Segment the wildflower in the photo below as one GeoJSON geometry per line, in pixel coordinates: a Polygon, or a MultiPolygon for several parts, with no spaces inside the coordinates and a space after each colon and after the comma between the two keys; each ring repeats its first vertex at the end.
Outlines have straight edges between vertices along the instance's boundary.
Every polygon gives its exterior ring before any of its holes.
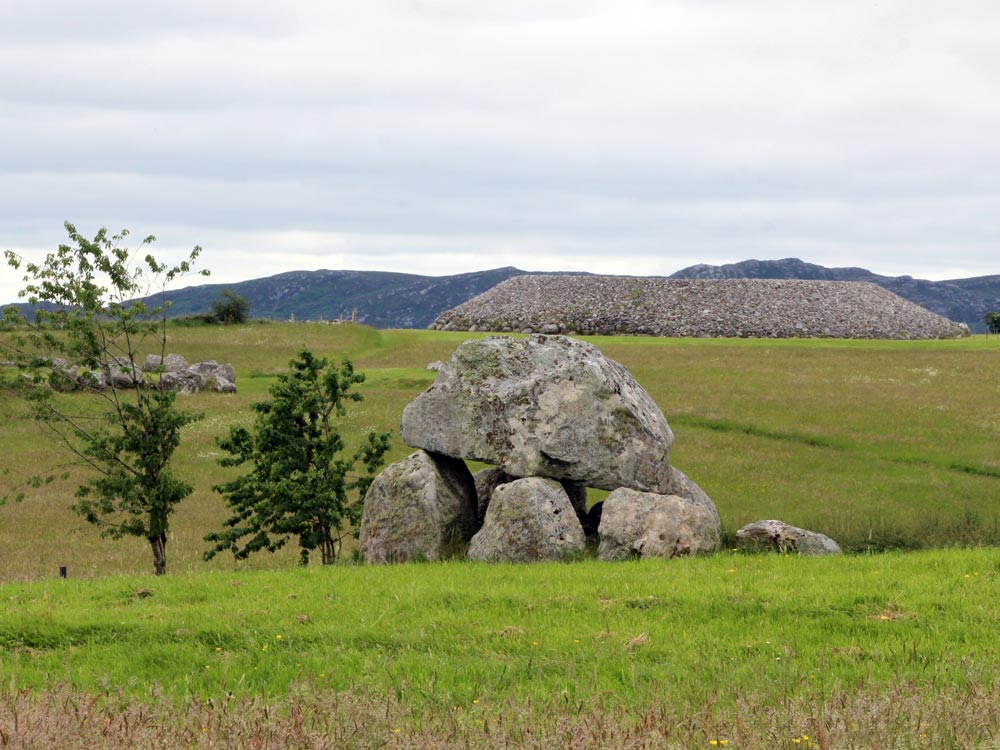
{"type": "Polygon", "coordinates": [[[401,731],[401,729],[399,728],[394,728],[393,731],[394,733],[399,734],[401,731]]]}
{"type": "Polygon", "coordinates": [[[221,647],[217,647],[219,646],[215,647],[215,651],[217,652],[221,652],[221,647]]]}
{"type": "Polygon", "coordinates": [[[532,644],[532,646],[538,646],[541,644],[537,641],[533,641],[532,644]]]}
{"type": "Polygon", "coordinates": [[[267,651],[269,647],[269,645],[268,644],[264,644],[262,647],[263,652],[264,651],[267,651]]]}
{"type": "Polygon", "coordinates": [[[283,637],[283,635],[281,634],[277,634],[275,637],[276,640],[281,640],[283,637]]]}
{"type": "Polygon", "coordinates": [[[729,568],[728,573],[734,573],[737,571],[734,569],[730,569],[729,568]]]}
{"type": "Polygon", "coordinates": [[[472,702],[474,705],[478,705],[479,703],[479,699],[473,699],[472,702]]]}

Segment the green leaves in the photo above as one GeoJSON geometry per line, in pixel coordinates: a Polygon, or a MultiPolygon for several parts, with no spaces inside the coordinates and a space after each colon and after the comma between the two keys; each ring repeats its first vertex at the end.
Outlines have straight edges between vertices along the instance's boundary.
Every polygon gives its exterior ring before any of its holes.
{"type": "MultiPolygon", "coordinates": [[[[4,254],[10,268],[25,271],[21,296],[37,307],[33,322],[7,311],[4,320],[15,331],[3,353],[25,377],[16,378],[16,389],[33,409],[35,417],[91,475],[77,490],[74,510],[109,537],[143,536],[152,544],[156,573],[166,572],[165,548],[169,517],[177,503],[192,492],[192,486],[174,476],[169,467],[183,427],[198,417],[176,408],[174,394],[155,390],[156,383],[138,367],[139,352],[166,349],[166,302],[156,307],[132,300],[158,290],[162,296],[168,283],[189,270],[201,251],[196,246],[187,260],[171,268],[124,245],[128,230],[109,237],[104,227],[91,240],[80,234],[72,223],[64,223],[72,244],[62,244],[41,263],[28,262],[9,250],[4,254]],[[69,402],[60,392],[77,391],[69,402]]],[[[139,246],[144,249],[156,239],[149,235],[139,246]]]]}
{"type": "Polygon", "coordinates": [[[224,467],[253,463],[251,472],[215,487],[235,514],[224,523],[225,529],[204,538],[215,545],[205,553],[206,560],[227,549],[240,560],[257,551],[277,551],[293,537],[297,537],[303,565],[308,563],[310,551],[320,549],[324,565],[333,562],[339,554],[343,539],[360,521],[361,500],[389,447],[389,434],[368,433],[362,446],[350,457],[343,457],[344,443],[334,421],[346,414],[345,402],[362,400],[351,388],[365,379],[347,360],[337,368],[304,348],[270,389],[271,400],[253,405],[257,414],[252,432],[236,426],[218,445],[229,454],[219,460],[224,467]],[[355,466],[360,464],[366,472],[362,475],[354,475],[355,466]]]}

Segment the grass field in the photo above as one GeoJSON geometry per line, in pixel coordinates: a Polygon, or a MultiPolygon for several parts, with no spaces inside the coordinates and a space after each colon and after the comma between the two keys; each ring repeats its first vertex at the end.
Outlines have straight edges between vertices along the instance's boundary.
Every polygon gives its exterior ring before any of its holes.
{"type": "MultiPolygon", "coordinates": [[[[756,519],[774,518],[827,533],[852,551],[1000,542],[1000,337],[936,342],[685,340],[598,337],[591,340],[607,354],[626,365],[662,408],[676,435],[671,461],[702,486],[715,501],[728,532],[756,519]]],[[[294,550],[239,565],[221,556],[209,565],[202,561],[203,537],[227,516],[221,500],[210,488],[228,475],[215,462],[220,454],[215,442],[233,424],[250,422],[250,404],[265,397],[274,377],[302,345],[332,358],[350,357],[366,375],[365,401],[352,407],[345,426],[351,435],[369,429],[397,431],[402,408],[434,379],[426,363],[445,358],[471,334],[418,331],[379,331],[352,325],[267,324],[236,327],[175,329],[169,348],[194,361],[210,357],[237,366],[239,395],[202,394],[183,398],[184,405],[205,415],[186,429],[176,468],[197,487],[174,516],[168,553],[171,571],[286,566],[295,558],[294,550]]],[[[0,507],[0,580],[18,580],[52,576],[63,564],[76,576],[147,572],[147,553],[142,542],[108,543],[66,509],[74,486],[73,481],[46,486],[18,506],[0,507]]],[[[21,406],[0,393],[0,456],[12,474],[0,480],[15,483],[65,459],[33,423],[18,418],[21,406]]],[[[397,437],[389,461],[404,457],[410,451],[397,437]]]]}
{"type": "MultiPolygon", "coordinates": [[[[729,533],[750,520],[775,517],[827,533],[860,554],[833,560],[732,554],[694,560],[495,566],[461,563],[297,569],[294,549],[237,563],[223,555],[205,564],[203,534],[216,529],[227,513],[211,486],[225,477],[214,441],[233,424],[250,422],[250,409],[301,345],[331,358],[350,357],[367,376],[363,401],[347,416],[347,431],[396,429],[403,406],[434,380],[425,363],[444,358],[471,334],[375,330],[354,326],[256,324],[230,329],[176,329],[169,348],[193,361],[210,357],[236,365],[240,394],[187,396],[183,403],[205,417],[187,428],[176,467],[197,486],[172,519],[167,578],[146,577],[152,562],[144,543],[105,541],[67,510],[74,482],[51,484],[0,510],[0,747],[530,747],[959,748],[1000,747],[996,634],[1000,621],[1000,554],[992,545],[1000,541],[1000,337],[941,342],[893,342],[589,339],[631,371],[661,407],[677,436],[671,460],[711,494],[729,533]],[[70,581],[54,579],[60,564],[69,567],[70,581]]],[[[0,395],[0,457],[12,483],[64,460],[9,396],[0,395]]],[[[396,439],[390,461],[410,452],[396,439]]]]}
{"type": "MultiPolygon", "coordinates": [[[[175,727],[198,737],[200,726],[211,726],[217,742],[223,704],[242,706],[245,733],[264,731],[267,705],[277,720],[291,723],[289,696],[306,706],[325,706],[347,726],[350,719],[332,707],[340,701],[367,716],[355,746],[448,747],[448,732],[481,746],[534,731],[563,746],[622,746],[630,731],[650,747],[709,747],[712,739],[741,747],[792,747],[797,737],[824,737],[838,747],[992,747],[1000,729],[996,637],[1000,608],[1000,562],[994,549],[865,555],[841,560],[726,554],[704,559],[605,564],[596,561],[522,566],[450,563],[251,572],[25,583],[0,585],[0,680],[9,698],[0,708],[0,727],[9,724],[16,694],[29,712],[29,695],[97,696],[92,710],[115,716],[135,703],[202,707],[175,727]],[[600,721],[611,745],[586,734],[598,728],[600,721]]],[[[329,715],[308,715],[314,730],[331,734],[329,715]]]]}

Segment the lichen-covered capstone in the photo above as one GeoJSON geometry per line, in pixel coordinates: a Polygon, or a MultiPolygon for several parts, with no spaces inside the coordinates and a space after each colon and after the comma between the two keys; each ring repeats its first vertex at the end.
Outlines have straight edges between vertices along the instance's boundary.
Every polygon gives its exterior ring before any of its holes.
{"type": "Polygon", "coordinates": [[[544,560],[560,560],[572,555],[582,553],[585,548],[584,532],[568,496],[560,485],[538,478],[524,478],[498,486],[494,491],[487,508],[483,526],[472,539],[468,551],[469,559],[492,562],[528,562],[544,560]]]}
{"type": "Polygon", "coordinates": [[[625,487],[643,491],[668,492],[670,487],[669,452],[674,437],[660,409],[623,366],[607,358],[594,346],[568,337],[538,335],[527,338],[493,337],[463,343],[440,369],[433,385],[404,409],[401,427],[403,440],[411,446],[458,458],[479,460],[497,466],[512,476],[552,478],[610,490],[625,487]]]}
{"type": "Polygon", "coordinates": [[[359,545],[363,559],[370,563],[403,562],[414,559],[438,560],[447,555],[450,550],[468,541],[476,528],[476,498],[472,476],[462,461],[428,453],[421,450],[386,468],[374,481],[365,495],[359,545]]]}
{"type": "Polygon", "coordinates": [[[603,504],[599,529],[600,538],[599,557],[603,560],[620,560],[636,557],[670,558],[716,552],[721,548],[721,529],[714,506],[708,507],[702,502],[678,496],[639,492],[623,488],[610,493],[603,504]]]}

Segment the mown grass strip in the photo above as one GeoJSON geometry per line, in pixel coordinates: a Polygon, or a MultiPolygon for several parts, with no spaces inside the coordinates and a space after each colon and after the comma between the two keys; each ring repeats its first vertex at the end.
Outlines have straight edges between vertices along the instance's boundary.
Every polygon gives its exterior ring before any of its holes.
{"type": "Polygon", "coordinates": [[[863,446],[856,442],[842,438],[836,438],[770,429],[726,419],[714,419],[689,414],[674,416],[670,421],[675,425],[724,433],[733,433],[839,451],[862,453],[886,461],[903,464],[937,467],[972,475],[993,478],[1000,478],[1000,468],[978,465],[945,457],[929,456],[902,455],[870,446],[863,446]]]}

